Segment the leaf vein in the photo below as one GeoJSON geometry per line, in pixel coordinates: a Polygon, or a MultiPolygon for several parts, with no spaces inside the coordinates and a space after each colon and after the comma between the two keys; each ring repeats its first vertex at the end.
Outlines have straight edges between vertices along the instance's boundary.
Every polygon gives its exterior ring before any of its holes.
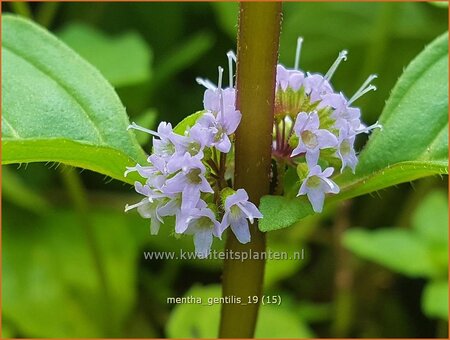
{"type": "Polygon", "coordinates": [[[40,72],[47,77],[53,81],[61,88],[66,92],[69,97],[73,99],[76,104],[81,108],[81,111],[85,113],[89,121],[93,127],[95,132],[96,133],[101,144],[107,144],[105,138],[104,138],[100,129],[96,124],[94,119],[95,115],[90,112],[88,108],[86,108],[84,104],[75,96],[73,94],[61,81],[38,63],[36,63],[23,55],[18,51],[8,45],[3,41],[2,46],[6,48],[10,52],[23,60],[31,65],[40,72]]]}
{"type": "Polygon", "coordinates": [[[12,124],[8,122],[8,121],[4,115],[2,115],[2,119],[3,123],[5,123],[11,131],[14,137],[18,139],[20,139],[21,138],[17,131],[12,125],[12,124]]]}

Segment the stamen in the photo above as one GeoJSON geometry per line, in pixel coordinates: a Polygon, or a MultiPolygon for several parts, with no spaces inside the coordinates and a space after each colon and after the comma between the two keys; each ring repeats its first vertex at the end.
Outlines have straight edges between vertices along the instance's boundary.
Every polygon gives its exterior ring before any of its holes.
{"type": "Polygon", "coordinates": [[[376,74],[371,74],[361,86],[350,99],[348,102],[349,105],[356,100],[366,93],[372,90],[376,90],[376,87],[370,84],[370,82],[378,77],[376,74]]]}
{"type": "Polygon", "coordinates": [[[129,173],[137,171],[137,169],[134,165],[134,167],[127,167],[129,166],[125,167],[128,169],[124,172],[124,177],[126,177],[129,173]]]}
{"type": "Polygon", "coordinates": [[[340,52],[337,58],[330,68],[326,74],[324,78],[327,80],[330,80],[333,75],[341,62],[347,60],[347,53],[349,53],[345,50],[344,50],[340,52]]]}
{"type": "Polygon", "coordinates": [[[219,66],[218,69],[219,74],[218,79],[218,89],[220,89],[221,91],[222,87],[222,80],[223,72],[223,68],[219,66]]]}
{"type": "Polygon", "coordinates": [[[361,129],[357,129],[356,132],[357,134],[364,133],[368,133],[372,130],[378,128],[381,130],[383,130],[383,126],[382,125],[378,123],[378,121],[373,124],[367,127],[361,129]]]}
{"type": "Polygon", "coordinates": [[[229,84],[230,88],[233,88],[233,55],[235,61],[235,57],[233,51],[228,51],[230,52],[227,52],[228,61],[229,71],[229,84]]]}
{"type": "Polygon", "coordinates": [[[302,44],[303,42],[303,38],[301,37],[300,36],[297,40],[297,45],[295,59],[294,69],[297,70],[298,70],[300,58],[302,44]]]}
{"type": "Polygon", "coordinates": [[[132,129],[138,130],[152,135],[158,137],[159,137],[159,134],[156,132],[155,131],[144,128],[138,125],[134,122],[132,122],[127,128],[127,130],[132,129]]]}
{"type": "Polygon", "coordinates": [[[237,59],[235,54],[233,50],[229,50],[231,51],[227,52],[227,56],[231,57],[234,62],[236,63],[237,59]]]}
{"type": "Polygon", "coordinates": [[[218,86],[220,102],[220,112],[218,116],[219,117],[223,117],[224,109],[223,96],[222,87],[222,83],[223,69],[220,65],[218,68],[219,73],[218,82],[218,86]]]}
{"type": "Polygon", "coordinates": [[[135,204],[130,205],[126,204],[125,209],[124,211],[126,212],[130,210],[141,206],[150,202],[152,202],[152,199],[147,197],[148,201],[145,199],[135,204]]]}
{"type": "Polygon", "coordinates": [[[197,76],[196,81],[198,84],[203,86],[208,89],[215,90],[216,88],[216,87],[210,80],[198,77],[197,76]]]}

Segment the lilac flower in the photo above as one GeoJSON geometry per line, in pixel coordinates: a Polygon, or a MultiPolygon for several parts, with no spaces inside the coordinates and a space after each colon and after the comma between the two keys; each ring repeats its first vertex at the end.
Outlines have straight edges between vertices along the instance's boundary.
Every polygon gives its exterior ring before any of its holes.
{"type": "Polygon", "coordinates": [[[340,129],[339,137],[338,141],[339,141],[336,154],[338,155],[341,160],[342,164],[340,171],[342,173],[345,167],[350,167],[355,174],[355,169],[358,161],[354,147],[354,143],[356,135],[350,132],[348,127],[340,129]]]}
{"type": "Polygon", "coordinates": [[[152,235],[156,235],[160,228],[160,224],[164,223],[159,211],[164,202],[165,195],[157,192],[153,190],[147,185],[143,185],[139,182],[135,182],[135,190],[146,197],[136,204],[132,205],[127,204],[125,208],[125,212],[126,212],[132,209],[137,208],[140,215],[144,218],[150,218],[151,220],[150,230],[152,235]]]}
{"type": "Polygon", "coordinates": [[[133,129],[148,133],[154,136],[160,138],[153,138],[153,145],[154,153],[159,156],[166,158],[170,157],[174,154],[176,150],[176,146],[182,142],[185,137],[174,133],[172,127],[170,123],[162,122],[159,125],[156,132],[142,127],[133,122],[128,127],[128,129],[133,129]]]}
{"type": "Polygon", "coordinates": [[[182,193],[182,199],[181,210],[186,211],[195,207],[200,199],[200,192],[207,192],[212,193],[214,192],[205,177],[206,169],[202,162],[197,157],[193,157],[188,153],[186,153],[182,156],[173,158],[167,163],[167,168],[170,173],[177,173],[173,177],[167,180],[166,185],[163,189],[164,193],[169,194],[182,193]]]}
{"type": "Polygon", "coordinates": [[[216,147],[220,151],[226,153],[230,152],[231,146],[231,142],[229,136],[230,135],[235,132],[240,122],[242,116],[239,110],[231,110],[224,113],[220,112],[216,118],[212,113],[208,112],[198,119],[198,123],[210,131],[211,136],[211,140],[210,145],[216,147]]]}
{"type": "Polygon", "coordinates": [[[335,147],[337,144],[337,140],[336,136],[327,130],[323,129],[319,129],[319,118],[317,113],[315,111],[309,114],[304,112],[298,114],[294,127],[295,134],[299,137],[299,142],[297,147],[292,152],[291,156],[295,156],[304,152],[309,167],[312,167],[317,164],[320,152],[320,149],[335,147]]]}
{"type": "Polygon", "coordinates": [[[234,234],[239,241],[244,244],[249,242],[251,238],[247,218],[253,224],[255,218],[262,218],[263,216],[254,204],[248,201],[249,199],[248,195],[244,189],[239,189],[234,193],[226,198],[224,206],[225,213],[222,220],[221,227],[221,231],[225,230],[229,226],[230,226],[234,234]]]}
{"type": "Polygon", "coordinates": [[[199,124],[209,130],[211,138],[209,146],[215,146],[220,152],[228,153],[231,148],[231,142],[228,136],[235,132],[240,122],[242,116],[239,110],[236,110],[235,101],[236,92],[233,87],[232,64],[233,55],[229,53],[230,75],[230,87],[222,89],[222,77],[223,69],[219,66],[219,79],[217,88],[210,82],[197,77],[197,82],[207,87],[204,96],[204,107],[207,111],[198,121],[199,124]]]}
{"type": "Polygon", "coordinates": [[[196,254],[201,258],[205,258],[209,255],[213,239],[213,236],[221,238],[220,224],[216,219],[216,217],[214,213],[211,209],[207,208],[205,203],[205,206],[201,208],[196,209],[192,211],[190,216],[187,221],[187,227],[184,233],[187,234],[193,234],[196,254]]]}
{"type": "Polygon", "coordinates": [[[139,164],[133,167],[128,167],[123,176],[128,176],[128,173],[136,171],[141,177],[146,178],[146,184],[159,189],[165,184],[167,173],[166,165],[166,161],[161,157],[157,155],[153,154],[148,157],[148,161],[150,164],[150,166],[142,166],[139,164]]]}
{"type": "Polygon", "coordinates": [[[158,127],[158,135],[159,139],[153,137],[153,149],[155,154],[166,158],[170,157],[174,154],[176,150],[178,145],[182,143],[185,137],[174,133],[172,127],[170,123],[161,122],[158,127]]]}
{"type": "Polygon", "coordinates": [[[323,208],[324,201],[326,193],[331,193],[335,194],[339,192],[339,188],[335,182],[328,178],[331,176],[334,170],[331,166],[327,168],[322,172],[320,165],[316,165],[311,168],[307,176],[304,180],[301,186],[297,196],[304,195],[306,194],[315,212],[321,212],[323,208]]]}
{"type": "Polygon", "coordinates": [[[183,155],[188,152],[191,156],[196,156],[201,159],[204,156],[203,151],[206,146],[211,146],[211,142],[213,137],[210,131],[200,124],[196,124],[188,130],[188,134],[185,139],[184,139],[177,144],[176,151],[179,155],[183,155]]]}
{"type": "Polygon", "coordinates": [[[327,79],[323,76],[319,74],[313,74],[307,73],[304,83],[305,93],[308,94],[312,103],[319,101],[324,95],[334,92],[330,84],[327,79]]]}
{"type": "Polygon", "coordinates": [[[330,106],[334,109],[331,115],[332,118],[335,119],[335,128],[340,129],[347,129],[348,127],[355,131],[358,129],[361,123],[360,116],[361,118],[361,113],[359,108],[354,108],[349,106],[349,103],[342,93],[331,93],[324,96],[320,104],[319,103],[319,108],[330,106]]]}
{"type": "Polygon", "coordinates": [[[236,92],[234,88],[229,87],[224,89],[219,88],[215,89],[207,89],[204,94],[204,102],[203,100],[205,110],[211,111],[216,114],[222,110],[222,107],[226,111],[235,110],[236,92]]]}
{"type": "Polygon", "coordinates": [[[159,215],[163,217],[168,216],[175,216],[175,233],[181,233],[186,230],[187,220],[189,216],[190,210],[182,210],[182,197],[181,193],[167,195],[169,199],[164,205],[160,207],[158,211],[159,215]]]}
{"type": "Polygon", "coordinates": [[[304,73],[298,70],[290,70],[279,64],[277,65],[276,80],[277,86],[281,87],[282,91],[286,91],[288,87],[292,88],[295,91],[299,90],[303,83],[305,79],[304,73]]]}
{"type": "Polygon", "coordinates": [[[303,38],[299,37],[297,40],[297,44],[295,60],[294,69],[287,69],[281,65],[277,65],[276,79],[277,87],[279,86],[284,91],[286,91],[288,87],[295,91],[299,90],[303,83],[305,76],[303,72],[299,70],[300,53],[303,41],[303,38]]]}

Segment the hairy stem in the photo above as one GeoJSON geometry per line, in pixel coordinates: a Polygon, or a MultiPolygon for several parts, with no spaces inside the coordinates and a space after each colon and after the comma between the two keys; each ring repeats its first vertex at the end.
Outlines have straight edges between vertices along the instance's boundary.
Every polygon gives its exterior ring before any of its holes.
{"type": "MultiPolygon", "coordinates": [[[[276,66],[277,62],[281,16],[281,3],[260,3],[242,2],[240,6],[237,57],[237,106],[242,114],[242,120],[236,133],[235,154],[235,187],[245,189],[253,203],[258,204],[262,196],[269,193],[274,101],[276,66]]],[[[222,309],[219,336],[223,338],[252,338],[254,334],[259,307],[259,303],[248,303],[253,296],[261,297],[262,292],[265,260],[250,259],[242,262],[228,258],[224,263],[223,284],[223,296],[235,296],[240,298],[243,304],[223,304],[222,309]]],[[[265,236],[254,223],[251,227],[251,242],[247,244],[240,244],[229,230],[226,245],[227,252],[264,252],[266,244],[265,236]]]]}

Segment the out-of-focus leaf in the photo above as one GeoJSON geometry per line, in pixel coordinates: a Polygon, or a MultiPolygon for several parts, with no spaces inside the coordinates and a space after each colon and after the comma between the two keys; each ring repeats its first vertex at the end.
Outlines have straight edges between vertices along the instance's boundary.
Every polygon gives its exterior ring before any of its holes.
{"type": "Polygon", "coordinates": [[[446,195],[444,192],[436,190],[427,195],[418,207],[413,216],[413,227],[415,233],[427,246],[435,264],[441,268],[442,276],[446,276],[448,269],[448,200],[446,195]]]}
{"type": "Polygon", "coordinates": [[[264,280],[264,286],[267,288],[286,278],[290,277],[304,266],[306,259],[301,258],[304,254],[301,244],[295,245],[297,244],[282,243],[272,240],[269,236],[268,241],[267,252],[277,253],[281,256],[287,255],[287,259],[267,259],[266,264],[264,280]]]}
{"type": "Polygon", "coordinates": [[[211,4],[215,12],[219,24],[224,32],[228,34],[230,38],[235,39],[237,35],[237,24],[239,9],[239,2],[212,2],[211,4]]]}
{"type": "Polygon", "coordinates": [[[44,197],[41,196],[34,191],[27,187],[27,186],[17,174],[10,167],[2,166],[2,198],[30,211],[40,214],[46,212],[49,207],[49,204],[44,197]]]}
{"type": "Polygon", "coordinates": [[[153,87],[157,87],[160,83],[164,83],[168,79],[182,70],[188,67],[212,47],[214,40],[211,34],[204,32],[200,32],[190,38],[181,45],[174,48],[172,53],[159,64],[155,69],[153,81],[153,87]]]}
{"type": "Polygon", "coordinates": [[[309,323],[316,322],[322,322],[330,319],[332,315],[332,308],[331,304],[327,303],[320,303],[307,301],[303,301],[298,304],[297,308],[302,319],[309,323]]]}
{"type": "Polygon", "coordinates": [[[114,86],[119,87],[131,85],[143,82],[149,79],[150,75],[150,65],[152,56],[150,49],[138,33],[134,32],[125,33],[119,36],[109,36],[93,27],[80,23],[72,23],[65,26],[58,34],[59,38],[78,53],[85,59],[97,68],[110,83],[114,86]]]}
{"type": "MultiPolygon", "coordinates": [[[[156,124],[157,116],[157,111],[154,109],[149,109],[136,117],[134,117],[134,121],[139,125],[143,127],[148,129],[153,130],[156,124]]],[[[146,133],[137,133],[136,138],[140,145],[145,145],[150,139],[151,135],[146,133]]]]}
{"type": "Polygon", "coordinates": [[[129,122],[124,108],[114,91],[100,73],[60,41],[48,32],[30,21],[14,16],[9,15],[2,18],[2,50],[3,54],[2,73],[2,164],[54,161],[92,170],[123,181],[134,183],[133,173],[130,178],[123,178],[124,168],[145,159],[145,155],[135,138],[133,132],[126,130],[129,122]]]}
{"type": "Polygon", "coordinates": [[[389,229],[370,231],[355,228],[347,230],[343,238],[343,243],[345,247],[360,257],[373,261],[390,269],[399,273],[412,277],[433,277],[440,275],[440,268],[436,267],[430,255],[429,249],[423,241],[409,230],[403,229],[389,229]]]}
{"type": "MultiPolygon", "coordinates": [[[[194,286],[184,295],[187,297],[197,297],[203,300],[201,304],[192,303],[175,305],[166,327],[166,335],[171,338],[213,338],[217,337],[219,327],[220,313],[220,303],[209,305],[210,300],[221,297],[221,288],[217,285],[212,285],[208,286],[194,286]]],[[[266,305],[261,307],[255,334],[255,338],[306,338],[313,337],[312,333],[300,318],[295,315],[292,310],[288,309],[283,306],[274,306],[266,305]]]]}
{"type": "Polygon", "coordinates": [[[433,247],[443,247],[448,249],[448,199],[446,194],[442,191],[433,191],[425,197],[413,215],[413,226],[420,236],[433,247]]]}
{"type": "Polygon", "coordinates": [[[422,309],[427,316],[431,318],[439,318],[448,321],[448,291],[449,287],[448,285],[448,281],[444,280],[440,280],[438,281],[432,281],[427,284],[423,292],[422,299],[422,309]]]}
{"type": "Polygon", "coordinates": [[[15,325],[20,334],[29,337],[42,337],[46,338],[126,336],[126,332],[121,333],[124,322],[135,302],[136,269],[138,250],[145,238],[146,230],[138,227],[140,220],[116,211],[98,209],[88,217],[92,223],[92,231],[97,242],[109,289],[109,294],[106,301],[95,268],[94,261],[89,249],[89,242],[76,214],[69,210],[60,208],[41,217],[32,219],[11,209],[4,212],[2,233],[3,241],[3,254],[2,311],[5,318],[15,325]]]}
{"type": "MultiPolygon", "coordinates": [[[[361,154],[355,175],[348,171],[334,178],[341,189],[340,193],[327,198],[327,204],[368,193],[401,183],[432,175],[448,173],[448,53],[447,33],[434,41],[409,65],[393,90],[380,119],[383,129],[375,131],[361,154]]],[[[287,227],[313,212],[310,204],[306,198],[290,199],[274,196],[266,196],[261,199],[260,209],[264,216],[259,225],[263,232],[287,227]]]]}
{"type": "Polygon", "coordinates": [[[314,334],[294,310],[273,305],[263,305],[261,308],[257,323],[255,334],[255,338],[313,338],[314,334]]]}

